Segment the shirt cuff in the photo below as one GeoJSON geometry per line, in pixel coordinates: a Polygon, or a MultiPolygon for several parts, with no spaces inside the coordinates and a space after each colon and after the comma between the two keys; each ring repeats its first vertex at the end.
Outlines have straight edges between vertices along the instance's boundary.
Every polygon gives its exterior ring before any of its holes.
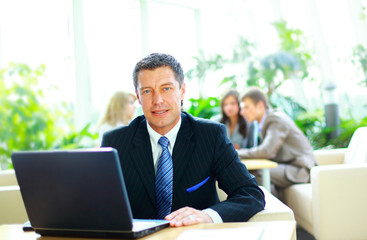
{"type": "Polygon", "coordinates": [[[202,211],[206,213],[210,216],[214,223],[223,223],[223,221],[219,214],[214,210],[212,209],[208,208],[206,209],[205,209],[202,211]]]}
{"type": "MultiPolygon", "coordinates": [[[[237,150],[238,155],[240,159],[243,158],[250,158],[250,148],[241,148],[237,150]]],[[[254,146],[253,148],[255,148],[254,146]]]]}

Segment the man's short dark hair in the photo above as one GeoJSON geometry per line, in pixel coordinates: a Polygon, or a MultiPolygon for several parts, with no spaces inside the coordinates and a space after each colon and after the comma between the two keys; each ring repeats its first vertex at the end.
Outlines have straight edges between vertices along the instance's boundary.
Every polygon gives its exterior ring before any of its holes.
{"type": "Polygon", "coordinates": [[[175,76],[175,78],[178,82],[181,89],[181,87],[184,81],[184,75],[183,70],[180,63],[172,56],[167,54],[159,53],[152,53],[138,62],[135,67],[133,74],[133,81],[135,89],[137,92],[138,80],[138,75],[140,71],[145,70],[152,70],[156,69],[160,67],[166,67],[164,66],[171,68],[175,76]]]}
{"type": "Polygon", "coordinates": [[[266,109],[269,109],[270,107],[267,96],[266,96],[260,88],[256,87],[250,87],[249,90],[242,95],[241,100],[242,101],[246,98],[248,98],[252,100],[255,105],[261,101],[262,102],[263,102],[266,109]]]}

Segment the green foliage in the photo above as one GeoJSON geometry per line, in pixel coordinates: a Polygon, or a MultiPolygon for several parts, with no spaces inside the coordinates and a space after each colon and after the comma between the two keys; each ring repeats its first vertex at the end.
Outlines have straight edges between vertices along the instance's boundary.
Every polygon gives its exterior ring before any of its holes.
{"type": "Polygon", "coordinates": [[[240,37],[238,42],[234,48],[232,57],[233,58],[228,61],[230,62],[238,64],[242,64],[252,57],[254,49],[254,44],[252,43],[248,40],[241,37],[240,37]]]}
{"type": "Polygon", "coordinates": [[[225,85],[229,88],[237,88],[237,82],[236,77],[238,76],[234,75],[231,75],[233,76],[228,76],[224,78],[223,79],[219,85],[220,86],[225,85]]]}
{"type": "Polygon", "coordinates": [[[304,133],[307,137],[314,149],[318,149],[326,146],[327,144],[327,136],[331,131],[331,129],[327,129],[326,126],[324,116],[324,111],[322,110],[317,110],[313,112],[306,112],[297,116],[295,120],[295,122],[298,126],[304,133]]]}
{"type": "MultiPolygon", "coordinates": [[[[360,81],[359,85],[360,84],[362,86],[367,87],[367,50],[366,45],[361,44],[357,44],[353,49],[352,59],[351,60],[354,65],[362,70],[364,75],[364,79],[360,81]]],[[[365,21],[366,21],[367,17],[367,8],[364,6],[363,5],[360,14],[360,20],[365,21]]]]}
{"type": "MultiPolygon", "coordinates": [[[[214,72],[222,69],[229,65],[233,65],[237,64],[242,65],[252,56],[253,44],[247,40],[239,37],[239,40],[234,49],[231,57],[225,57],[220,54],[215,54],[212,56],[207,56],[201,51],[197,57],[193,57],[196,61],[196,66],[186,72],[186,77],[190,80],[196,80],[200,83],[204,83],[206,79],[206,76],[209,71],[214,72]]],[[[229,88],[237,87],[237,82],[243,73],[239,73],[235,74],[232,72],[230,76],[225,76],[219,85],[220,86],[225,86],[229,88]]],[[[203,98],[203,94],[200,94],[200,98],[203,98]]]]}
{"type": "Polygon", "coordinates": [[[367,18],[367,8],[363,6],[362,5],[362,10],[360,14],[360,19],[362,20],[366,20],[367,18]]]}
{"type": "Polygon", "coordinates": [[[289,97],[284,96],[277,93],[275,93],[271,95],[270,104],[271,104],[273,108],[278,108],[282,109],[285,113],[293,119],[296,119],[300,114],[304,114],[308,111],[302,106],[291,98],[289,97]]]}
{"type": "Polygon", "coordinates": [[[335,127],[340,130],[340,134],[337,138],[330,139],[329,134],[336,129],[326,127],[324,115],[324,111],[320,110],[315,111],[310,113],[304,113],[299,115],[295,121],[296,123],[305,134],[311,143],[314,149],[327,148],[343,148],[347,147],[353,134],[357,128],[367,126],[367,116],[359,121],[352,119],[345,119],[341,118],[341,122],[339,126],[335,127]]]}
{"type": "Polygon", "coordinates": [[[247,80],[247,86],[258,86],[266,91],[269,98],[276,90],[279,87],[294,74],[299,70],[299,62],[297,58],[292,54],[285,51],[278,51],[278,52],[268,55],[262,59],[259,60],[259,62],[254,62],[249,65],[249,77],[247,80]]]}
{"type": "Polygon", "coordinates": [[[365,76],[365,79],[360,82],[361,85],[367,87],[367,48],[360,44],[358,44],[353,50],[353,54],[352,63],[353,63],[362,69],[363,72],[365,76]]]}
{"type": "MultiPolygon", "coordinates": [[[[246,79],[247,86],[257,86],[267,92],[271,105],[275,108],[280,108],[295,120],[297,125],[302,129],[315,149],[327,147],[347,147],[351,137],[355,130],[361,126],[367,126],[367,117],[360,121],[344,119],[341,119],[341,124],[337,127],[340,131],[340,135],[334,139],[330,139],[330,135],[335,129],[326,127],[325,116],[323,110],[318,110],[310,113],[302,106],[291,98],[280,95],[277,90],[284,82],[293,77],[298,77],[304,79],[312,80],[308,70],[309,66],[313,63],[312,54],[307,48],[306,39],[301,30],[299,29],[290,28],[285,21],[280,21],[273,24],[278,33],[280,43],[279,50],[260,59],[253,57],[253,44],[241,38],[239,46],[235,47],[232,59],[223,57],[222,55],[217,54],[212,57],[206,57],[203,52],[196,58],[197,66],[188,72],[188,78],[192,80],[196,79],[200,81],[205,81],[206,74],[210,71],[214,72],[223,68],[228,65],[240,64],[245,70],[248,66],[247,72],[239,73],[232,73],[225,77],[223,79],[219,86],[237,87],[237,82],[241,79],[246,79]]],[[[220,113],[219,102],[216,98],[205,98],[201,97],[198,99],[190,99],[191,105],[189,112],[195,116],[206,118],[211,118],[220,113]]],[[[362,46],[358,46],[354,52],[354,62],[360,65],[367,77],[367,50],[362,46]]],[[[365,82],[367,87],[367,79],[365,82]]]]}
{"type": "Polygon", "coordinates": [[[220,112],[220,108],[219,106],[220,102],[217,98],[211,97],[207,98],[191,99],[188,100],[191,102],[191,106],[187,112],[193,115],[194,116],[209,119],[219,114],[220,112]]]}
{"type": "Polygon", "coordinates": [[[207,56],[201,51],[200,51],[198,56],[194,57],[193,57],[196,61],[196,67],[187,71],[186,75],[189,80],[196,79],[199,81],[203,81],[205,78],[207,71],[214,71],[222,68],[225,61],[225,60],[222,55],[217,54],[213,56],[207,56]]]}
{"type": "Polygon", "coordinates": [[[72,114],[65,104],[58,107],[48,105],[44,96],[44,91],[50,90],[51,87],[41,89],[39,81],[44,76],[45,66],[41,65],[33,70],[25,64],[10,63],[8,67],[0,70],[0,164],[0,168],[7,168],[11,167],[10,158],[11,152],[17,150],[33,150],[69,147],[80,147],[81,138],[85,137],[94,138],[98,136],[86,132],[89,126],[80,132],[76,133],[71,124],[72,118],[72,114]],[[78,138],[72,138],[74,134],[80,134],[78,138]],[[67,141],[62,140],[64,137],[67,141]],[[68,125],[65,129],[65,124],[68,125]]]}
{"type": "Polygon", "coordinates": [[[298,75],[303,79],[309,76],[308,67],[312,60],[311,55],[305,47],[306,40],[301,30],[288,27],[285,21],[274,22],[273,25],[277,30],[280,41],[280,50],[274,53],[268,55],[261,59],[256,59],[249,64],[249,76],[246,82],[248,86],[258,86],[266,91],[270,100],[272,94],[276,92],[276,89],[280,87],[282,84],[293,76],[298,75]]]}
{"type": "Polygon", "coordinates": [[[281,49],[295,56],[300,64],[300,71],[302,75],[301,78],[304,79],[309,75],[308,71],[308,67],[312,60],[311,54],[310,54],[308,49],[306,49],[306,39],[301,30],[296,28],[296,29],[289,28],[286,21],[282,20],[284,21],[280,21],[273,23],[273,24],[277,31],[279,36],[281,49]]]}
{"type": "Polygon", "coordinates": [[[90,123],[88,123],[83,129],[78,132],[74,129],[72,125],[68,125],[72,130],[70,133],[62,137],[60,141],[56,143],[55,148],[69,149],[73,149],[87,147],[93,147],[93,143],[98,137],[98,133],[93,133],[89,132],[90,123]]]}

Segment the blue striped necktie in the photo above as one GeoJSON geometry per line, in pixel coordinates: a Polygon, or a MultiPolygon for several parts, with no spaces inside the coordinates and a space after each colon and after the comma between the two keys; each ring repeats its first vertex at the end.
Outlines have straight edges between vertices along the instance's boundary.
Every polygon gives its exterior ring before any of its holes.
{"type": "Polygon", "coordinates": [[[168,149],[169,141],[166,137],[162,136],[158,142],[162,147],[162,152],[158,162],[155,184],[156,198],[157,215],[157,219],[162,219],[169,214],[170,214],[172,205],[173,173],[173,167],[172,158],[170,153],[168,149]]]}

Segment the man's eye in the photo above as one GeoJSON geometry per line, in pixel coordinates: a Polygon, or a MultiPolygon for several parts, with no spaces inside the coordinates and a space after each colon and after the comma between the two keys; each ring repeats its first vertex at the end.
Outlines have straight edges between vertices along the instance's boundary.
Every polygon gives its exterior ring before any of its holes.
{"type": "Polygon", "coordinates": [[[164,90],[166,91],[170,90],[170,87],[165,87],[164,90]]]}
{"type": "Polygon", "coordinates": [[[148,94],[152,91],[150,90],[145,90],[144,89],[143,94],[148,94]]]}

